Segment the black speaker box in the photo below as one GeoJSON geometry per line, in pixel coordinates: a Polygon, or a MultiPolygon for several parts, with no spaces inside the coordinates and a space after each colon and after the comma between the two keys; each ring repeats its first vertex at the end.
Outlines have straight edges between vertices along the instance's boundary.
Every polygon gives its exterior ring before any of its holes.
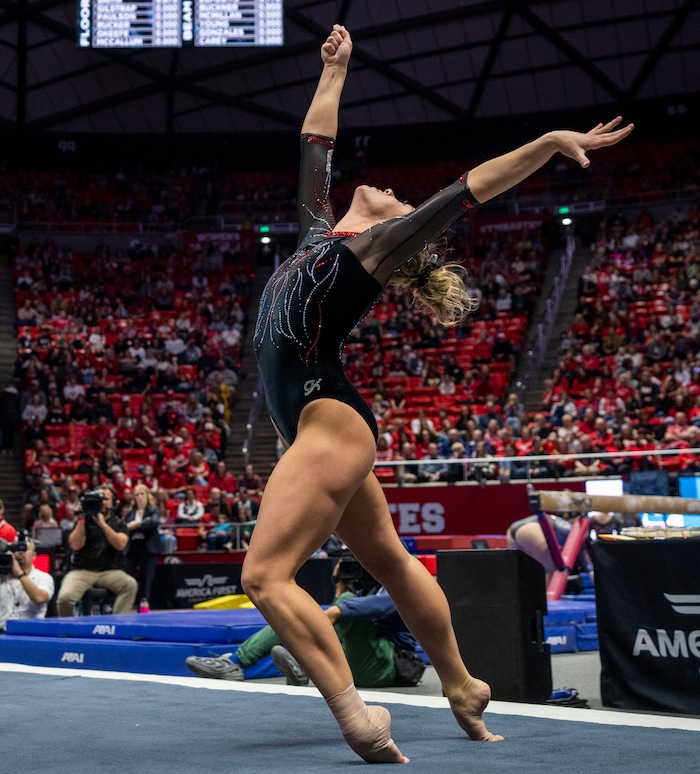
{"type": "Polygon", "coordinates": [[[542,703],[549,699],[552,692],[552,682],[550,650],[544,639],[543,618],[547,611],[545,571],[538,562],[520,551],[490,549],[437,551],[437,578],[447,597],[451,608],[453,625],[462,656],[471,674],[490,683],[494,700],[542,703]]]}

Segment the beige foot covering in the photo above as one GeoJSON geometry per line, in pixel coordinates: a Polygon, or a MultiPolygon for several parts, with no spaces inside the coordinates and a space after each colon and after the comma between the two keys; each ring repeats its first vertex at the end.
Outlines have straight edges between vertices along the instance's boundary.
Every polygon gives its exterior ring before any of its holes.
{"type": "Polygon", "coordinates": [[[329,698],[327,702],[335,718],[348,745],[361,757],[369,763],[407,763],[408,759],[402,755],[391,738],[390,726],[391,718],[389,711],[384,707],[373,705],[367,707],[352,683],[346,690],[329,698]]]}

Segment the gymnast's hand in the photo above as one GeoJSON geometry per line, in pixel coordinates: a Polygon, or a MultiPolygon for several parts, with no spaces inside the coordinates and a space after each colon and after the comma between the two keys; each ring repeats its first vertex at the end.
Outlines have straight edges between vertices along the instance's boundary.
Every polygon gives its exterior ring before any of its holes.
{"type": "Polygon", "coordinates": [[[332,31],[324,43],[321,48],[321,57],[324,65],[334,65],[347,66],[353,46],[350,34],[343,25],[334,24],[332,31]]]}
{"type": "Polygon", "coordinates": [[[590,165],[590,161],[585,154],[589,151],[616,144],[626,137],[632,132],[634,125],[630,124],[621,129],[615,129],[623,119],[619,116],[604,125],[600,123],[591,130],[585,134],[572,131],[562,130],[550,132],[547,136],[555,142],[559,152],[579,163],[581,167],[586,168],[590,165]]]}

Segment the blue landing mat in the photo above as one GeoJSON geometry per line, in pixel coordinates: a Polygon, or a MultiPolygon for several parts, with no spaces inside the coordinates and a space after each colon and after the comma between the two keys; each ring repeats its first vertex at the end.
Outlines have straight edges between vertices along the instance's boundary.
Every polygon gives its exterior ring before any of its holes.
{"type": "Polygon", "coordinates": [[[597,618],[595,601],[583,594],[573,599],[565,598],[555,601],[548,601],[548,613],[544,618],[544,626],[545,640],[549,645],[552,653],[574,652],[598,650],[597,618]]]}
{"type": "MultiPolygon", "coordinates": [[[[157,612],[146,615],[132,614],[8,621],[6,635],[0,635],[0,661],[34,666],[57,667],[179,676],[192,676],[184,661],[190,655],[209,656],[237,650],[239,644],[266,625],[262,615],[255,609],[214,611],[157,612]]],[[[247,679],[281,676],[269,656],[243,672],[247,679]]]]}
{"type": "Polygon", "coordinates": [[[41,637],[74,637],[116,640],[133,640],[157,642],[193,642],[239,644],[263,627],[266,622],[257,609],[247,609],[200,611],[157,612],[146,615],[133,614],[17,620],[7,621],[8,634],[41,637]]]}
{"type": "MultiPolygon", "coordinates": [[[[231,647],[177,643],[162,643],[119,641],[101,641],[96,639],[11,636],[0,640],[0,661],[34,666],[100,670],[118,672],[132,672],[155,675],[193,676],[184,662],[189,655],[208,656],[232,651],[231,647]]],[[[246,678],[265,677],[280,675],[268,657],[265,664],[258,662],[253,670],[245,670],[246,678]]]]}
{"type": "Polygon", "coordinates": [[[597,617],[595,601],[574,599],[567,599],[563,598],[557,601],[550,600],[547,602],[548,608],[548,612],[544,619],[545,624],[552,623],[591,623],[596,621],[597,617]]]}
{"type": "MultiPolygon", "coordinates": [[[[238,645],[265,625],[262,615],[256,609],[233,609],[229,610],[201,610],[153,612],[147,615],[132,614],[7,621],[7,635],[0,635],[0,661],[38,666],[93,669],[179,676],[190,675],[184,661],[188,655],[213,655],[236,651],[238,645]]],[[[595,602],[564,599],[548,603],[549,613],[545,618],[545,636],[552,653],[598,650],[595,602]]],[[[244,672],[247,679],[281,676],[268,657],[244,672]]]]}

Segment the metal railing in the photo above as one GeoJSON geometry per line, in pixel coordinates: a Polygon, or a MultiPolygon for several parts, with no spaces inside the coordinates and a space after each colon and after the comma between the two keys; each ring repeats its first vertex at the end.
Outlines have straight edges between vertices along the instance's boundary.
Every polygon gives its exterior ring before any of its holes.
{"type": "Polygon", "coordinates": [[[246,542],[243,538],[244,531],[246,530],[250,533],[256,524],[256,520],[253,520],[245,522],[237,522],[231,523],[231,544],[232,550],[239,551],[243,551],[247,550],[247,546],[246,542]]]}
{"type": "MultiPolygon", "coordinates": [[[[597,452],[570,454],[546,454],[517,456],[513,457],[503,456],[472,458],[446,458],[410,460],[376,460],[373,468],[397,468],[397,483],[400,487],[406,483],[402,475],[405,470],[422,466],[441,466],[458,463],[465,469],[465,481],[472,468],[482,466],[493,466],[498,469],[493,478],[504,483],[503,471],[513,464],[524,466],[523,474],[517,476],[516,480],[526,482],[531,481],[531,470],[556,460],[574,461],[579,460],[605,460],[672,457],[688,456],[700,462],[700,447],[693,448],[655,449],[632,451],[623,450],[614,452],[597,452]]],[[[597,475],[589,473],[576,477],[603,478],[619,474],[601,473],[597,475]]],[[[553,473],[545,478],[561,478],[553,473]]],[[[657,468],[661,467],[660,460],[656,462],[657,468]]],[[[432,481],[426,485],[435,485],[432,481]]]]}

